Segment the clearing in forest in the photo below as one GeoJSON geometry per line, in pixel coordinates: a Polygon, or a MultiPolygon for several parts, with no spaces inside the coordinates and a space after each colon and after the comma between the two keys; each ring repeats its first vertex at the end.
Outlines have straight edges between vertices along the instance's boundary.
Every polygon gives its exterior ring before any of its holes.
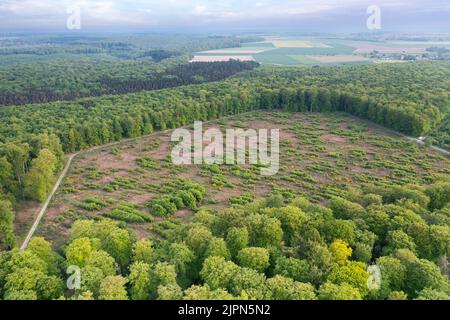
{"type": "Polygon", "coordinates": [[[449,161],[431,150],[388,133],[378,127],[364,124],[358,119],[341,114],[321,114],[266,112],[256,112],[236,116],[203,125],[205,130],[214,126],[225,132],[225,128],[280,129],[280,170],[277,175],[268,177],[261,176],[258,166],[216,165],[200,165],[176,166],[172,164],[170,156],[172,147],[171,132],[158,133],[141,139],[85,153],[75,159],[65,180],[49,208],[36,234],[44,236],[58,246],[64,242],[71,224],[78,219],[98,219],[104,217],[115,219],[127,224],[140,237],[158,233],[158,228],[163,224],[190,221],[194,211],[200,207],[218,210],[234,205],[245,204],[256,198],[278,192],[288,199],[301,194],[318,203],[325,203],[331,196],[341,194],[342,190],[353,184],[373,183],[379,185],[391,184],[430,183],[434,177],[449,172],[449,161]],[[184,199],[178,204],[179,197],[184,199]]]}

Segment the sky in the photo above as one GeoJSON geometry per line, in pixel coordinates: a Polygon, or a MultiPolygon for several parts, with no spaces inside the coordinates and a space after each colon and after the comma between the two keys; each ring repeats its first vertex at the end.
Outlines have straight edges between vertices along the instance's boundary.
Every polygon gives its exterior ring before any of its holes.
{"type": "Polygon", "coordinates": [[[372,5],[378,5],[381,11],[381,31],[421,32],[429,32],[450,33],[450,0],[271,0],[0,0],[0,33],[34,31],[67,31],[67,21],[70,16],[68,9],[74,6],[80,9],[80,31],[153,31],[172,30],[177,32],[200,31],[277,31],[311,32],[360,32],[367,31],[366,22],[369,16],[366,9],[372,5]]]}

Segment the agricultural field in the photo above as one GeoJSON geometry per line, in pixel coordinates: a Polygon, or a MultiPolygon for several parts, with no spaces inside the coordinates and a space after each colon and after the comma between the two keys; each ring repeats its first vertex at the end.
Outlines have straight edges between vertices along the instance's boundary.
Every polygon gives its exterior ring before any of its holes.
{"type": "Polygon", "coordinates": [[[273,40],[271,43],[277,48],[317,48],[315,47],[322,48],[331,48],[331,47],[325,44],[321,43],[299,40],[273,40]]]}
{"type": "MultiPolygon", "coordinates": [[[[263,64],[284,65],[288,66],[303,65],[309,66],[313,65],[324,66],[378,62],[381,60],[367,56],[375,52],[378,55],[388,55],[390,59],[385,59],[381,61],[401,62],[401,55],[407,55],[420,56],[429,54],[428,49],[433,47],[446,48],[450,47],[449,41],[361,41],[332,38],[312,38],[306,37],[302,38],[288,37],[284,38],[274,37],[266,37],[265,41],[250,43],[246,43],[239,47],[205,51],[196,53],[196,55],[220,56],[238,54],[245,54],[254,57],[255,60],[263,64]]],[[[209,57],[209,61],[213,59],[209,57]]]]}
{"type": "MultiPolygon", "coordinates": [[[[159,234],[160,227],[170,221],[190,222],[194,213],[201,208],[221,210],[230,206],[238,206],[251,202],[257,198],[280,193],[286,199],[292,199],[302,194],[315,203],[324,204],[333,196],[338,196],[350,186],[371,183],[378,186],[391,185],[426,184],[449,175],[449,160],[430,150],[419,147],[414,143],[388,133],[384,129],[340,113],[326,114],[267,112],[253,112],[206,124],[204,130],[210,127],[225,128],[280,128],[280,172],[274,176],[266,177],[259,175],[259,166],[216,165],[174,166],[170,158],[172,144],[170,140],[171,132],[165,132],[80,155],[73,164],[61,190],[53,201],[37,234],[53,241],[55,246],[59,246],[67,240],[69,230],[74,220],[108,218],[124,223],[141,238],[159,234]],[[175,206],[169,210],[162,210],[159,205],[172,201],[173,194],[192,192],[190,205],[175,206]]],[[[18,217],[17,223],[23,223],[24,217],[18,217]]]]}
{"type": "Polygon", "coordinates": [[[318,65],[323,66],[330,65],[353,64],[369,63],[372,61],[369,59],[361,56],[355,55],[323,55],[315,56],[293,55],[288,56],[300,62],[305,65],[318,65]]]}
{"type": "Polygon", "coordinates": [[[252,43],[246,43],[241,47],[223,49],[206,51],[197,53],[195,57],[204,55],[213,56],[219,56],[245,53],[253,57],[256,61],[264,64],[287,65],[321,65],[321,63],[310,58],[310,56],[319,55],[351,55],[355,51],[354,47],[341,43],[336,40],[322,40],[286,38],[268,37],[265,41],[252,43]]]}
{"type": "Polygon", "coordinates": [[[240,55],[218,55],[220,56],[214,55],[197,55],[199,56],[194,56],[194,58],[190,61],[191,63],[196,62],[226,62],[231,60],[242,61],[255,61],[255,60],[252,56],[240,55]]]}

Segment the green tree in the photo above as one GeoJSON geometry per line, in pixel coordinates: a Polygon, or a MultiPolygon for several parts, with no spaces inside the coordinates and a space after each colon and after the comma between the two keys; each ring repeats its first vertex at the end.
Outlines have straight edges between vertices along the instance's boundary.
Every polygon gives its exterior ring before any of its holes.
{"type": "Polygon", "coordinates": [[[27,247],[27,251],[29,251],[33,253],[39,258],[47,264],[48,272],[49,274],[56,275],[59,273],[59,265],[61,261],[61,257],[53,251],[52,247],[50,242],[41,237],[33,237],[30,241],[27,247]]]}
{"type": "Polygon", "coordinates": [[[46,197],[50,191],[53,185],[54,175],[57,164],[57,160],[51,151],[47,149],[42,149],[39,153],[38,157],[32,161],[31,169],[26,176],[24,181],[25,187],[25,192],[27,196],[31,199],[38,201],[44,201],[46,197]]]}
{"type": "Polygon", "coordinates": [[[280,256],[276,261],[274,270],[274,274],[280,275],[300,282],[306,282],[310,281],[311,277],[310,271],[310,267],[307,261],[294,258],[290,257],[280,256]]]}
{"type": "Polygon", "coordinates": [[[394,257],[386,256],[377,259],[376,263],[380,268],[381,272],[382,284],[382,288],[388,288],[387,291],[402,291],[405,287],[406,275],[406,268],[399,259],[394,257]]]}
{"type": "Polygon", "coordinates": [[[253,215],[248,218],[250,226],[249,230],[250,242],[251,245],[257,247],[279,247],[283,238],[283,231],[281,226],[281,222],[277,218],[270,217],[263,215],[253,215]]]}
{"type": "Polygon", "coordinates": [[[195,285],[187,289],[184,293],[183,300],[234,300],[235,298],[224,289],[211,290],[208,285],[199,286],[195,285]]]}
{"type": "Polygon", "coordinates": [[[44,300],[50,300],[55,299],[59,297],[63,294],[64,290],[64,286],[62,280],[56,276],[46,276],[37,283],[37,286],[36,291],[37,289],[39,299],[44,300]]]}
{"type": "Polygon", "coordinates": [[[242,249],[238,254],[237,257],[240,266],[250,268],[260,272],[264,272],[268,268],[270,264],[270,255],[268,250],[264,248],[250,247],[242,249]]]}
{"type": "Polygon", "coordinates": [[[193,251],[189,249],[189,247],[183,243],[171,243],[169,250],[169,259],[171,263],[175,266],[177,273],[182,275],[186,275],[189,269],[189,265],[195,260],[195,255],[193,251]]]}
{"type": "Polygon", "coordinates": [[[289,278],[278,275],[273,278],[268,279],[267,283],[269,290],[271,294],[271,298],[275,300],[317,300],[314,288],[311,284],[307,283],[303,283],[297,282],[289,278]]]}
{"type": "Polygon", "coordinates": [[[19,144],[9,143],[2,146],[1,151],[2,156],[5,156],[10,164],[12,165],[15,177],[21,187],[24,175],[27,170],[27,165],[29,158],[29,148],[28,144],[19,144]]]}
{"type": "Polygon", "coordinates": [[[285,240],[288,245],[290,245],[293,239],[301,226],[309,219],[307,215],[300,209],[294,206],[288,206],[282,208],[272,209],[264,211],[263,213],[270,215],[278,219],[281,223],[284,235],[285,240]]]}
{"type": "Polygon", "coordinates": [[[402,291],[392,291],[389,295],[387,299],[387,300],[391,300],[398,301],[408,300],[408,297],[406,293],[402,291]]]}
{"type": "Polygon", "coordinates": [[[130,266],[129,282],[131,286],[130,292],[130,296],[132,300],[148,300],[150,297],[150,266],[146,263],[139,261],[137,261],[130,266]]]}
{"type": "Polygon", "coordinates": [[[21,268],[14,271],[7,276],[5,286],[5,299],[8,299],[8,295],[13,295],[17,292],[22,292],[24,291],[33,292],[35,296],[39,299],[37,287],[39,282],[43,280],[46,276],[45,273],[39,270],[35,270],[25,267],[26,268],[21,268]]]}
{"type": "Polygon", "coordinates": [[[406,290],[410,297],[417,297],[421,291],[426,288],[433,289],[439,291],[446,292],[448,289],[448,280],[441,273],[439,267],[432,262],[424,259],[420,259],[408,264],[407,267],[407,273],[406,290]]]}
{"type": "Polygon", "coordinates": [[[239,268],[235,275],[231,279],[228,288],[231,293],[238,296],[245,296],[251,299],[255,299],[259,300],[266,299],[269,293],[267,287],[266,278],[264,274],[260,273],[253,269],[247,268],[239,268]]]}
{"type": "Polygon", "coordinates": [[[332,255],[327,246],[320,243],[311,243],[306,254],[306,258],[310,265],[310,273],[312,281],[315,285],[318,285],[324,281],[330,270],[333,264],[334,259],[332,255]]]}
{"type": "Polygon", "coordinates": [[[416,300],[433,300],[431,301],[443,300],[447,301],[450,300],[450,295],[447,293],[443,291],[439,291],[434,289],[428,288],[426,288],[421,291],[420,291],[416,300]]]}
{"type": "Polygon", "coordinates": [[[427,188],[428,189],[424,192],[430,197],[431,200],[429,206],[431,210],[441,209],[445,206],[450,202],[450,183],[446,182],[444,183],[438,183],[434,184],[427,188]]]}
{"type": "Polygon", "coordinates": [[[394,252],[399,249],[407,249],[413,251],[411,252],[416,252],[416,244],[415,244],[413,239],[407,234],[401,230],[396,230],[388,232],[388,233],[386,241],[387,243],[385,247],[383,248],[383,252],[386,256],[394,252]]]}
{"type": "Polygon", "coordinates": [[[60,139],[54,134],[41,133],[43,134],[33,135],[29,140],[30,154],[32,158],[37,158],[41,150],[46,149],[50,151],[57,159],[56,164],[56,169],[58,170],[60,169],[64,159],[64,153],[60,141],[60,139]]]}
{"type": "Polygon", "coordinates": [[[153,263],[154,257],[155,255],[152,241],[148,239],[143,239],[134,243],[133,248],[133,259],[131,259],[135,262],[140,261],[149,264],[153,263]]]}
{"type": "Polygon", "coordinates": [[[221,256],[228,260],[231,256],[224,239],[215,237],[212,237],[206,248],[205,255],[205,257],[214,256],[221,256]]]}
{"type": "Polygon", "coordinates": [[[332,210],[334,215],[337,219],[352,220],[361,217],[365,214],[365,208],[360,205],[338,197],[334,197],[330,203],[330,207],[332,210]]]}
{"type": "Polygon", "coordinates": [[[74,300],[83,301],[90,301],[94,300],[94,298],[93,293],[89,291],[86,291],[79,294],[74,297],[74,300]]]}
{"type": "Polygon", "coordinates": [[[14,176],[14,170],[12,165],[10,164],[5,156],[1,157],[0,158],[0,194],[5,193],[5,194],[10,193],[14,194],[12,195],[17,195],[17,183],[14,176]]]}
{"type": "Polygon", "coordinates": [[[231,281],[238,271],[239,267],[232,262],[226,260],[222,257],[209,257],[204,261],[202,271],[201,269],[200,275],[206,284],[212,289],[226,288],[230,286],[231,281]]]}
{"type": "Polygon", "coordinates": [[[81,280],[79,294],[81,294],[84,292],[90,292],[94,298],[98,298],[100,291],[100,287],[102,282],[106,277],[101,269],[91,266],[87,266],[81,269],[81,280]]]}
{"type": "Polygon", "coordinates": [[[10,249],[15,246],[16,242],[13,229],[13,224],[15,216],[14,215],[11,203],[9,201],[0,199],[0,250],[5,249],[10,249]]]}
{"type": "Polygon", "coordinates": [[[87,261],[86,265],[92,267],[94,267],[100,269],[105,277],[108,276],[112,276],[116,275],[118,270],[118,266],[116,262],[112,256],[111,256],[106,252],[102,250],[97,250],[99,251],[93,251],[90,255],[87,261]]]}
{"type": "Polygon", "coordinates": [[[327,282],[320,286],[318,293],[319,300],[362,300],[363,298],[360,292],[357,288],[352,287],[351,285],[347,283],[338,284],[327,282]]]}
{"type": "Polygon", "coordinates": [[[41,259],[37,255],[30,251],[18,251],[14,249],[9,260],[6,263],[6,270],[10,273],[21,269],[26,268],[32,269],[44,273],[42,274],[47,274],[48,267],[46,263],[41,259]]]}
{"type": "Polygon", "coordinates": [[[343,265],[347,264],[348,260],[348,259],[352,254],[352,249],[346,242],[339,239],[336,239],[330,246],[330,251],[334,259],[339,265],[343,265]]]}
{"type": "Polygon", "coordinates": [[[362,297],[365,297],[368,293],[367,281],[369,276],[366,270],[366,264],[359,262],[350,261],[343,265],[334,265],[327,279],[329,281],[335,284],[340,285],[346,283],[355,288],[358,289],[362,297]]]}
{"type": "Polygon", "coordinates": [[[99,294],[99,300],[128,300],[127,292],[125,286],[127,282],[127,279],[121,276],[109,276],[104,279],[101,283],[99,294]]]}
{"type": "Polygon", "coordinates": [[[157,299],[160,300],[181,300],[183,297],[183,292],[180,286],[179,286],[175,284],[170,284],[172,285],[159,286],[157,290],[157,299]]]}
{"type": "Polygon", "coordinates": [[[174,265],[169,264],[165,262],[158,262],[152,269],[150,275],[150,284],[151,298],[157,298],[157,293],[158,287],[162,286],[177,285],[177,275],[176,270],[174,265]]]}
{"type": "Polygon", "coordinates": [[[195,253],[198,258],[203,256],[212,236],[211,232],[205,227],[200,225],[195,225],[189,229],[185,242],[195,253]]]}
{"type": "Polygon", "coordinates": [[[132,240],[128,231],[124,229],[118,228],[114,230],[106,237],[103,249],[111,255],[123,269],[125,267],[129,264],[131,258],[132,250],[132,240]]]}
{"type": "Polygon", "coordinates": [[[33,301],[38,299],[37,293],[35,291],[31,290],[11,290],[13,291],[8,291],[4,298],[6,300],[29,301],[33,301]]]}
{"type": "Polygon", "coordinates": [[[68,265],[73,265],[77,266],[81,268],[84,267],[89,260],[93,251],[91,239],[87,238],[79,238],[71,242],[66,249],[66,259],[68,265]]]}
{"type": "Polygon", "coordinates": [[[245,227],[241,228],[231,227],[228,231],[226,238],[227,245],[232,255],[235,256],[239,253],[238,252],[249,245],[249,236],[248,231],[245,227]]]}

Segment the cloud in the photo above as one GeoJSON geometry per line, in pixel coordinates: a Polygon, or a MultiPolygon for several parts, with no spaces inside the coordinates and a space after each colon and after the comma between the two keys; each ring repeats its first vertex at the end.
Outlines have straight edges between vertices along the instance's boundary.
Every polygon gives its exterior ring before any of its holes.
{"type": "Polygon", "coordinates": [[[43,27],[59,29],[64,28],[67,17],[66,8],[72,5],[77,5],[81,8],[82,16],[82,25],[86,27],[151,27],[155,26],[166,27],[200,26],[205,25],[211,26],[220,25],[224,26],[251,25],[252,21],[282,21],[321,19],[343,21],[347,17],[352,20],[356,16],[364,16],[366,7],[375,3],[390,14],[397,14],[405,19],[409,13],[416,18],[419,13],[429,16],[435,14],[450,13],[450,6],[447,0],[272,0],[125,0],[0,0],[0,30],[31,29],[43,27]]]}

